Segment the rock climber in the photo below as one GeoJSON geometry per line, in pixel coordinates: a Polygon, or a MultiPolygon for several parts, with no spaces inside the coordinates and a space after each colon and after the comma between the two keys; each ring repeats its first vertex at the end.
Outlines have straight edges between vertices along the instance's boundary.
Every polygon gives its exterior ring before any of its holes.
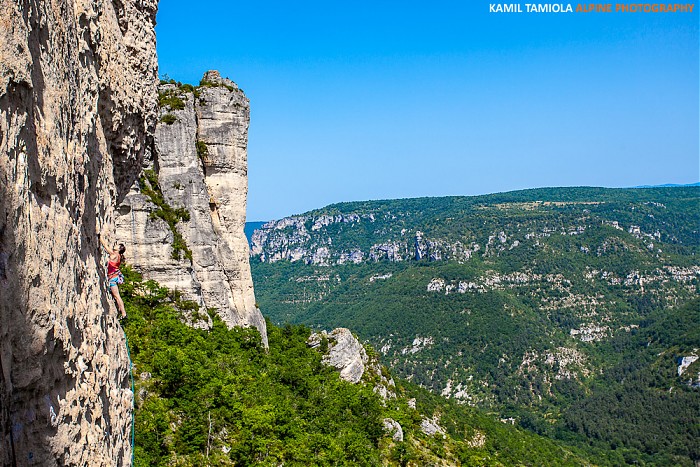
{"type": "Polygon", "coordinates": [[[127,317],[123,301],[120,296],[118,285],[124,282],[124,277],[119,268],[122,262],[124,262],[124,253],[126,249],[123,243],[116,244],[111,248],[98,231],[98,237],[101,244],[109,256],[107,266],[108,286],[113,296],[116,303],[122,320],[127,317]]]}

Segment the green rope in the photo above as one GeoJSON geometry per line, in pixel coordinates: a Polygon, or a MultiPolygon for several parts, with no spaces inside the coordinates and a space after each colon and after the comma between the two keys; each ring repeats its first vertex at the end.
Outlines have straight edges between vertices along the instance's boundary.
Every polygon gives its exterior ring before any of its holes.
{"type": "Polygon", "coordinates": [[[129,346],[128,339],[124,331],[124,335],[126,342],[127,353],[129,361],[129,370],[131,382],[132,396],[132,409],[131,413],[132,417],[131,424],[131,437],[132,459],[131,465],[133,466],[134,462],[134,455],[135,425],[134,419],[135,409],[135,390],[133,374],[133,364],[131,359],[129,346]]]}

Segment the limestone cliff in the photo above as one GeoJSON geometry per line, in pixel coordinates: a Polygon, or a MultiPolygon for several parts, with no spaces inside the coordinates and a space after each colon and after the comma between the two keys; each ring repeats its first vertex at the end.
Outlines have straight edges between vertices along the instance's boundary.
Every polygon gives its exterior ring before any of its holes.
{"type": "Polygon", "coordinates": [[[125,339],[106,289],[103,259],[95,234],[97,225],[109,229],[113,221],[113,207],[124,197],[150,144],[156,119],[157,73],[154,26],[157,0],[0,0],[0,463],[4,466],[53,465],[112,466],[128,464],[131,457],[130,434],[132,397],[125,339]]]}
{"type": "Polygon", "coordinates": [[[155,148],[144,175],[135,185],[118,210],[118,237],[127,245],[129,262],[146,277],[170,288],[182,291],[184,296],[205,308],[215,308],[221,319],[230,326],[254,326],[260,331],[265,347],[267,342],[265,321],[256,305],[248,257],[248,244],[244,234],[247,188],[247,134],[249,122],[249,101],[235,83],[213,71],[205,73],[201,86],[196,88],[166,84],[160,87],[161,121],[156,127],[155,148]],[[163,208],[179,215],[176,225],[169,225],[163,208]]]}
{"type": "Polygon", "coordinates": [[[478,243],[465,244],[462,240],[443,238],[429,238],[413,225],[404,228],[393,213],[360,212],[355,212],[331,215],[315,212],[271,221],[256,229],[251,238],[251,255],[263,262],[273,263],[279,261],[301,262],[321,266],[340,265],[350,263],[356,264],[381,261],[400,262],[426,259],[430,261],[441,261],[454,260],[462,262],[466,261],[481,248],[478,243]],[[345,242],[342,237],[344,232],[354,232],[355,236],[351,242],[345,242]]]}

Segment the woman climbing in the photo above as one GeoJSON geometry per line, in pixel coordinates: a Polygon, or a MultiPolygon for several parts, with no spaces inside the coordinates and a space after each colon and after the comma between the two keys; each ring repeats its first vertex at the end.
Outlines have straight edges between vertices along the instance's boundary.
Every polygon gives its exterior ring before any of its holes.
{"type": "Polygon", "coordinates": [[[124,245],[120,243],[117,247],[116,243],[114,248],[110,248],[108,244],[101,236],[98,231],[98,237],[101,244],[108,254],[109,258],[107,266],[108,286],[115,300],[122,319],[127,317],[125,310],[124,304],[120,296],[118,285],[124,282],[124,278],[119,268],[124,259],[123,255],[126,249],[124,245]]]}

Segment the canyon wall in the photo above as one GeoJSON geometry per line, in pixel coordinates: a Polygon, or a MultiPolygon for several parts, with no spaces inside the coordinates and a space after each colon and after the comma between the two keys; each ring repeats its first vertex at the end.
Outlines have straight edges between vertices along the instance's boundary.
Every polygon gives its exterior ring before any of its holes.
{"type": "Polygon", "coordinates": [[[113,210],[130,188],[152,141],[157,109],[157,69],[154,28],[157,0],[0,0],[0,243],[0,463],[4,466],[36,466],[75,465],[115,466],[131,464],[130,436],[132,399],[126,341],[105,283],[104,258],[96,238],[96,228],[113,229],[113,210]]]}
{"type": "MultiPolygon", "coordinates": [[[[260,331],[263,345],[268,346],[265,321],[256,304],[249,264],[249,248],[244,232],[247,190],[247,137],[249,122],[249,101],[235,83],[214,71],[206,72],[199,87],[164,84],[159,88],[161,101],[160,120],[156,128],[154,149],[142,175],[117,211],[118,238],[127,245],[127,261],[147,279],[152,279],[169,288],[181,291],[184,297],[194,301],[204,309],[213,309],[228,326],[254,326],[260,331]]],[[[192,321],[193,325],[207,327],[210,323],[192,321]]],[[[207,313],[198,313],[201,318],[208,319],[207,313]]]]}

